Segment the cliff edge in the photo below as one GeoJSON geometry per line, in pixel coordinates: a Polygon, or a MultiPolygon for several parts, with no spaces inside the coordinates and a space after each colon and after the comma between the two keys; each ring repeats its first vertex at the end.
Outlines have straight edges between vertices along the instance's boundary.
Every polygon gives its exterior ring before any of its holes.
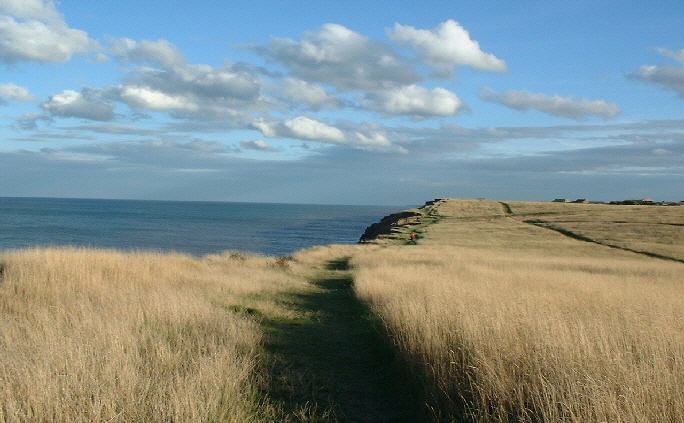
{"type": "Polygon", "coordinates": [[[365,232],[360,238],[359,243],[374,241],[379,238],[394,239],[400,238],[399,234],[405,232],[405,228],[425,223],[426,218],[430,218],[432,206],[442,201],[442,199],[434,199],[436,200],[426,202],[424,206],[417,208],[406,210],[386,216],[379,222],[374,223],[366,228],[365,232]]]}

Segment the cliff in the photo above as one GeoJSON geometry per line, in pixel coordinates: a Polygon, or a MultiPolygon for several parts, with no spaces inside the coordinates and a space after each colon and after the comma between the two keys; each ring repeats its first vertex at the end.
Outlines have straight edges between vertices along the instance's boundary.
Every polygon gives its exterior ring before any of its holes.
{"type": "Polygon", "coordinates": [[[428,214],[427,208],[443,200],[439,199],[435,200],[426,202],[424,206],[418,208],[406,210],[386,216],[379,222],[373,224],[366,228],[365,232],[360,238],[359,242],[367,242],[372,241],[380,237],[389,238],[398,238],[397,234],[403,231],[404,227],[422,224],[424,219],[428,214]]]}

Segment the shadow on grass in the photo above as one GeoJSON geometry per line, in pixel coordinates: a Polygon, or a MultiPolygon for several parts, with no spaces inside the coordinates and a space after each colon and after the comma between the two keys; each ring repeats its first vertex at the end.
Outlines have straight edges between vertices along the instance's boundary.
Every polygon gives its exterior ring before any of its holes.
{"type": "Polygon", "coordinates": [[[394,354],[383,335],[378,321],[368,308],[355,297],[353,290],[353,279],[347,271],[349,266],[347,258],[329,262],[325,274],[313,281],[317,289],[294,296],[291,300],[309,319],[265,322],[271,332],[265,348],[274,358],[271,364],[272,379],[265,394],[282,408],[291,421],[314,422],[416,422],[427,421],[411,384],[406,381],[397,367],[394,354]]]}

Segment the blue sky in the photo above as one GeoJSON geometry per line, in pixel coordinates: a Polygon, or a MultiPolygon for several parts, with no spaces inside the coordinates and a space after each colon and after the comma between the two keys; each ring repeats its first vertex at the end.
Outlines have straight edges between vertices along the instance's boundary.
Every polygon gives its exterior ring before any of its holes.
{"type": "Polygon", "coordinates": [[[417,204],[436,197],[482,197],[505,200],[548,200],[559,198],[684,200],[684,4],[680,1],[425,1],[171,1],[121,0],[116,2],[20,0],[0,0],[0,196],[25,196],[398,205],[417,204]]]}

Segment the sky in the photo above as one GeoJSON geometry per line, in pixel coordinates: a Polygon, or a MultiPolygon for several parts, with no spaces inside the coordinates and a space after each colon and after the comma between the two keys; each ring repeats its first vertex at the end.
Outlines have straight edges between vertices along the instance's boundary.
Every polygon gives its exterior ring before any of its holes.
{"type": "Polygon", "coordinates": [[[197,0],[134,0],[98,1],[0,0],[0,196],[384,205],[411,205],[442,197],[537,201],[584,198],[600,201],[631,199],[684,200],[684,1],[464,1],[197,0]]]}

